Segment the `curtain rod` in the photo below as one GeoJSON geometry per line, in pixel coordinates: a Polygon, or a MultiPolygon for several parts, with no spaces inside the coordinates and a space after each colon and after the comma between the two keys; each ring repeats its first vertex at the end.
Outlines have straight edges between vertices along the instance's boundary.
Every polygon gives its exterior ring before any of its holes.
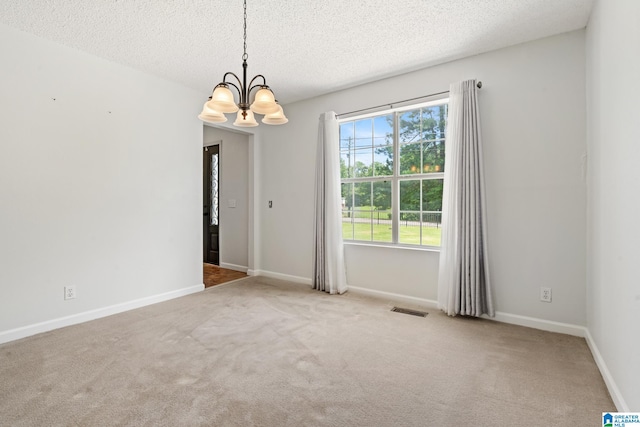
{"type": "MultiPolygon", "coordinates": [[[[363,109],[337,114],[336,113],[336,117],[367,111],[374,110],[379,108],[388,106],[392,109],[394,104],[401,104],[407,102],[431,97],[446,94],[450,91],[444,91],[440,92],[422,96],[403,100],[401,101],[397,101],[393,103],[389,103],[363,109]]],[[[482,83],[480,80],[476,85],[478,89],[482,88],[482,83]]]]}

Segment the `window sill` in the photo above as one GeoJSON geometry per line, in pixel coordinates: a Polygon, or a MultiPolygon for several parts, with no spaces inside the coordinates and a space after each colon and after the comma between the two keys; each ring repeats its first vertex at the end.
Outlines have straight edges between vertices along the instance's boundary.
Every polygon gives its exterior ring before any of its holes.
{"type": "Polygon", "coordinates": [[[426,246],[418,246],[408,245],[394,244],[381,242],[377,242],[355,241],[350,240],[348,241],[343,241],[344,246],[358,246],[375,247],[395,249],[404,250],[408,250],[426,252],[433,252],[440,253],[440,247],[426,246]]]}

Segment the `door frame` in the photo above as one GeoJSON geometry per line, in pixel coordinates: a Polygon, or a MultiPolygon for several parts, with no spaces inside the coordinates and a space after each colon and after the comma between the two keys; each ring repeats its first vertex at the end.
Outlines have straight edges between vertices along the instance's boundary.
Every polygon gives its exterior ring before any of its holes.
{"type": "MultiPolygon", "coordinates": [[[[259,223],[260,214],[258,209],[261,205],[258,192],[259,184],[257,181],[259,177],[258,169],[260,168],[259,159],[259,154],[260,150],[259,146],[260,138],[258,134],[254,134],[251,128],[241,130],[222,125],[216,125],[204,124],[204,127],[208,127],[228,132],[240,134],[246,136],[248,141],[247,174],[247,180],[248,184],[247,193],[247,203],[248,217],[246,226],[247,228],[247,245],[248,267],[246,273],[249,275],[257,275],[261,274],[260,265],[260,254],[259,223]]],[[[203,148],[209,146],[216,145],[220,145],[221,159],[224,159],[224,141],[218,137],[212,137],[208,138],[203,135],[203,148]]]]}
{"type": "Polygon", "coordinates": [[[203,213],[203,228],[202,232],[203,256],[203,262],[220,266],[221,262],[221,247],[220,243],[221,219],[221,199],[222,153],[222,140],[209,144],[202,147],[203,165],[202,176],[203,182],[203,208],[207,206],[207,211],[203,213]],[[217,147],[218,163],[217,173],[218,175],[217,189],[218,197],[218,209],[217,216],[218,220],[216,237],[217,255],[215,260],[209,259],[212,251],[211,244],[211,205],[210,190],[208,183],[210,179],[210,169],[205,170],[205,165],[210,165],[211,160],[207,159],[205,153],[209,152],[209,147],[217,147]]]}

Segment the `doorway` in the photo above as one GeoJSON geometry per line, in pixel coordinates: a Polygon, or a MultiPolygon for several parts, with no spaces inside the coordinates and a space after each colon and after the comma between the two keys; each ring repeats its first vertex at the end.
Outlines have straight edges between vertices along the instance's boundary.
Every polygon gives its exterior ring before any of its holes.
{"type": "Polygon", "coordinates": [[[211,145],[203,148],[203,250],[203,262],[216,265],[220,265],[219,212],[219,191],[220,163],[220,154],[219,145],[211,145]]]}
{"type": "MultiPolygon", "coordinates": [[[[247,273],[251,268],[251,256],[253,248],[253,170],[252,165],[253,147],[252,138],[245,133],[227,129],[204,126],[203,139],[203,232],[202,236],[203,248],[202,260],[209,267],[222,268],[247,273]],[[214,166],[217,159],[217,182],[214,166]],[[214,182],[217,192],[212,191],[214,182]]],[[[205,278],[210,276],[209,271],[204,270],[205,278]]]]}

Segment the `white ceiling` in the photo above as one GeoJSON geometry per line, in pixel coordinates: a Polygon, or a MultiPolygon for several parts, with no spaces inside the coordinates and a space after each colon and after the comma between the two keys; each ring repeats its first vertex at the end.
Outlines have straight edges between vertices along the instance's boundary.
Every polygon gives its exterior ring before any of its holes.
{"type": "MultiPolygon", "coordinates": [[[[593,0],[292,0],[248,0],[248,75],[263,74],[281,103],[288,103],[454,59],[585,27],[587,23],[593,0]]],[[[241,76],[243,0],[0,0],[0,22],[10,26],[119,63],[169,79],[202,92],[204,100],[228,70],[241,76]]]]}

